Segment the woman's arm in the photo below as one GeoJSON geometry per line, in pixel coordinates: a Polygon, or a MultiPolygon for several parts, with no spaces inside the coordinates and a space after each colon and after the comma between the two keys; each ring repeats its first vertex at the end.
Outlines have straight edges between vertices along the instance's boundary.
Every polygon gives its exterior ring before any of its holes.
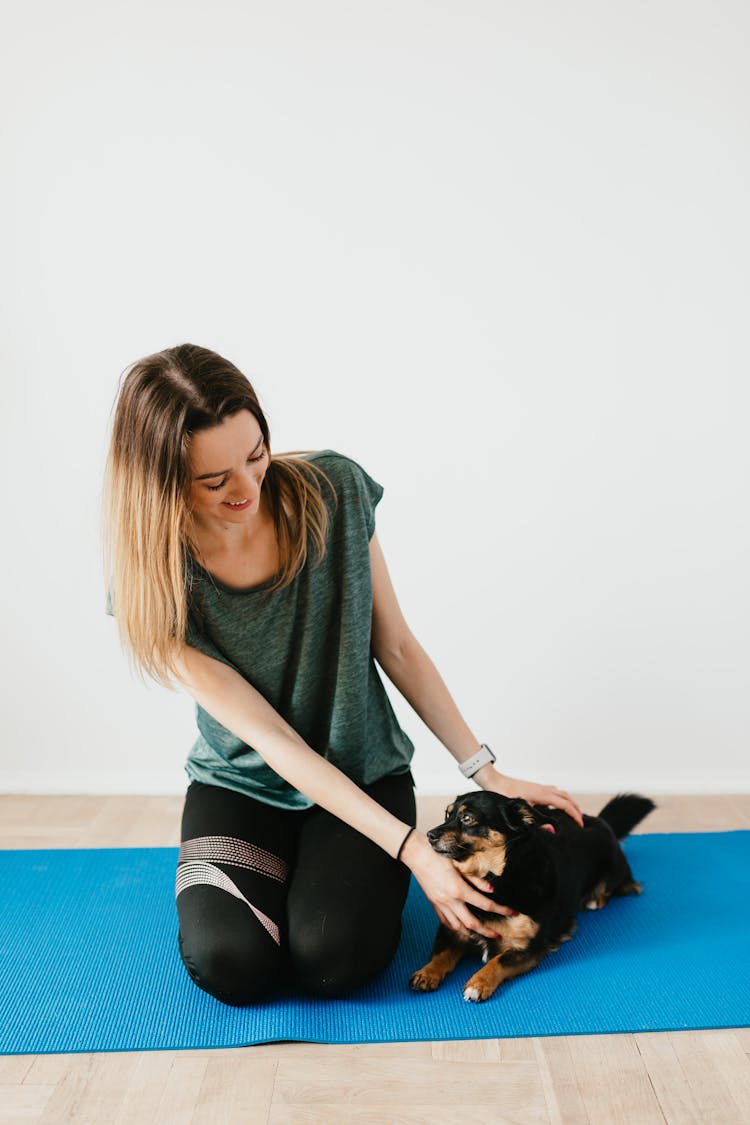
{"type": "MultiPolygon", "coordinates": [[[[395,858],[410,826],[401,821],[364,792],[341,771],[312,749],[254,687],[233,668],[187,645],[183,645],[177,665],[181,681],[195,701],[214,718],[243,741],[254,748],[274,771],[313,801],[366,836],[395,858]]],[[[486,929],[466,908],[467,901],[496,913],[509,913],[508,909],[470,887],[448,859],[435,853],[420,833],[428,854],[421,848],[414,848],[413,841],[417,834],[412,832],[400,858],[414,873],[441,919],[453,929],[465,928],[496,936],[492,929],[486,929]]]]}
{"type": "MultiPolygon", "coordinates": [[[[399,607],[380,546],[374,533],[370,542],[370,552],[373,581],[373,615],[372,646],[374,656],[389,678],[424,722],[460,764],[477,753],[480,742],[469,728],[432,661],[409,629],[399,607]]],[[[583,821],[581,810],[568,793],[555,787],[526,782],[502,774],[491,764],[486,764],[471,778],[483,788],[510,796],[522,796],[533,803],[554,805],[568,812],[582,827],[583,821]]]]}

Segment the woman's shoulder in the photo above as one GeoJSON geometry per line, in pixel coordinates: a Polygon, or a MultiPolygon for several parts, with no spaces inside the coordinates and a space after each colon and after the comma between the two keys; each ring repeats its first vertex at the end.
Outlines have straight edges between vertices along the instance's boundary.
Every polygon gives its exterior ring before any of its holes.
{"type": "Polygon", "coordinates": [[[327,448],[316,451],[311,451],[308,455],[307,459],[320,462],[327,470],[329,466],[342,472],[351,474],[352,471],[363,471],[363,466],[356,460],[352,457],[338,450],[327,448]]]}
{"type": "Polygon", "coordinates": [[[293,456],[299,459],[315,464],[329,476],[333,483],[345,485],[351,482],[353,478],[357,478],[364,472],[363,468],[355,459],[340,451],[329,448],[318,450],[309,450],[293,456]]]}

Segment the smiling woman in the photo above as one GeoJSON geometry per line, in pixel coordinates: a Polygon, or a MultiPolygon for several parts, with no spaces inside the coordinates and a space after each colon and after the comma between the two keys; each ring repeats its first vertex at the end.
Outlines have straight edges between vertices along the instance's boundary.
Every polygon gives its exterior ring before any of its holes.
{"type": "Polygon", "coordinates": [[[102,518],[105,573],[110,603],[116,606],[120,640],[142,678],[145,673],[171,690],[170,676],[178,676],[175,658],[185,640],[188,617],[186,594],[190,551],[225,568],[262,531],[267,548],[270,535],[278,546],[277,589],[288,585],[304,565],[312,548],[320,559],[325,555],[329,516],[322,490],[332,487],[324,469],[294,452],[272,456],[269,428],[252,385],[230,361],[195,345],[182,345],[144,358],[128,368],[120,387],[104,475],[102,518]],[[228,501],[248,500],[247,506],[233,509],[228,501]]]}
{"type": "Polygon", "coordinates": [[[375,510],[384,490],[353,458],[328,448],[273,455],[268,425],[251,384],[233,364],[209,350],[186,344],[149,356],[130,367],[119,393],[105,474],[103,513],[106,578],[123,645],[142,671],[168,686],[171,673],[195,699],[199,734],[184,765],[188,776],[176,885],[180,953],[192,980],[226,1003],[254,1003],[290,968],[309,991],[330,997],[347,994],[386,967],[399,943],[402,912],[412,871],[445,926],[494,933],[468,909],[468,903],[500,915],[509,909],[486,896],[483,879],[462,874],[415,829],[416,809],[410,765],[415,747],[398,723],[375,661],[458,762],[461,772],[485,788],[578,809],[564,791],[509,779],[493,768],[494,755],[470,731],[435,667],[405,623],[375,531],[375,510]]]}

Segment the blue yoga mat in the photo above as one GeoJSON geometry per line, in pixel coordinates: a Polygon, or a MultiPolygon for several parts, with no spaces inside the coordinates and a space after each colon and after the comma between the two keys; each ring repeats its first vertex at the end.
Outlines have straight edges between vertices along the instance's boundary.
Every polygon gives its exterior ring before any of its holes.
{"type": "Polygon", "coordinates": [[[2,902],[0,918],[0,1052],[7,1054],[115,1051],[239,1046],[284,1040],[343,1043],[518,1037],[747,1026],[750,1013],[750,831],[634,835],[623,844],[635,875],[644,885],[644,894],[613,899],[601,912],[580,911],[577,935],[529,973],[503,984],[490,1000],[477,1004],[463,1001],[462,985],[481,964],[480,955],[467,957],[435,993],[419,994],[408,988],[409,975],[428,960],[438,919],[418,883],[412,878],[404,913],[402,938],[393,962],[378,978],[344,999],[313,999],[290,989],[265,1004],[239,1008],[224,1005],[193,984],[179,958],[174,883],[178,848],[0,851],[2,902]]]}

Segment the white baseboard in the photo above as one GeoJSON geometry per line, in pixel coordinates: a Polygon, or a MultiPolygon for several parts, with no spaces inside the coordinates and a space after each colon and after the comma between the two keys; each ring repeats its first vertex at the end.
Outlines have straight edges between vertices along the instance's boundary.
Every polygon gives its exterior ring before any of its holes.
{"type": "MultiPolygon", "coordinates": [[[[82,771],[39,774],[31,771],[0,771],[0,794],[58,795],[185,795],[188,779],[181,766],[173,770],[157,772],[125,773],[109,771],[82,771]]],[[[587,773],[565,770],[564,777],[558,777],[555,783],[575,794],[614,794],[618,792],[637,792],[654,797],[658,794],[727,794],[750,793],[750,770],[705,771],[633,771],[624,769],[610,772],[587,773]]],[[[433,775],[415,775],[417,796],[443,796],[452,797],[479,787],[457,775],[455,781],[441,772],[433,775]]]]}
{"type": "MultiPolygon", "coordinates": [[[[659,794],[688,795],[731,794],[750,793],[750,770],[705,771],[635,771],[623,769],[619,771],[591,773],[580,773],[568,770],[549,782],[574,794],[615,794],[619,792],[634,792],[650,796],[659,794]]],[[[455,796],[479,787],[476,783],[463,781],[460,776],[453,783],[442,776],[430,786],[428,779],[417,785],[417,796],[446,795],[455,796]]],[[[535,776],[533,780],[543,782],[546,778],[535,776]]]]}
{"type": "Polygon", "coordinates": [[[29,772],[0,772],[0,794],[56,795],[141,795],[145,796],[184,795],[190,780],[181,768],[169,771],[133,773],[115,773],[111,771],[82,771],[53,774],[48,771],[41,775],[29,772]]]}

